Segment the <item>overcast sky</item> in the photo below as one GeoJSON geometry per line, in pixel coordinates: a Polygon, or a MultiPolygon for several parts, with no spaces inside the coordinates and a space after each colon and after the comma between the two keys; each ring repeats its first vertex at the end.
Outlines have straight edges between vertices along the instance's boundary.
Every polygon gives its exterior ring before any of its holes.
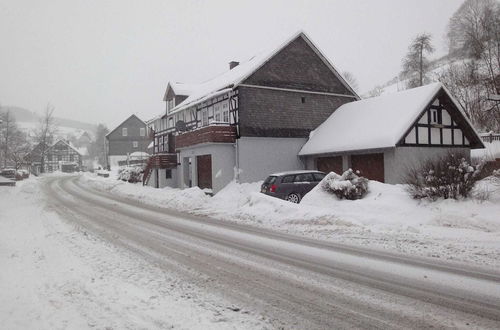
{"type": "Polygon", "coordinates": [[[357,79],[362,93],[388,80],[399,72],[401,61],[412,38],[418,33],[427,32],[433,34],[437,57],[445,53],[444,35],[448,19],[461,4],[462,0],[398,0],[274,1],[202,1],[140,0],[92,1],[54,0],[39,1],[0,0],[0,105],[14,105],[40,112],[48,102],[55,106],[57,116],[92,122],[103,122],[112,126],[134,112],[145,120],[163,111],[162,97],[168,81],[201,82],[227,70],[229,61],[247,59],[256,53],[280,43],[298,31],[303,29],[340,71],[350,71],[357,79]]]}

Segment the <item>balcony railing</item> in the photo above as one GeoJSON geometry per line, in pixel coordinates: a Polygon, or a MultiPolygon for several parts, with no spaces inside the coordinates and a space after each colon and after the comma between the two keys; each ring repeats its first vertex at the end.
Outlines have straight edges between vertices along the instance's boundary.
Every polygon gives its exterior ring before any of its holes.
{"type": "Polygon", "coordinates": [[[226,124],[222,125],[216,124],[210,124],[212,125],[199,128],[194,130],[183,132],[176,136],[175,144],[177,149],[192,146],[199,144],[208,143],[234,143],[236,139],[236,127],[226,124]]]}
{"type": "Polygon", "coordinates": [[[151,164],[152,168],[169,169],[175,168],[177,165],[177,154],[175,153],[169,153],[167,154],[155,154],[151,156],[148,163],[151,164]]]}

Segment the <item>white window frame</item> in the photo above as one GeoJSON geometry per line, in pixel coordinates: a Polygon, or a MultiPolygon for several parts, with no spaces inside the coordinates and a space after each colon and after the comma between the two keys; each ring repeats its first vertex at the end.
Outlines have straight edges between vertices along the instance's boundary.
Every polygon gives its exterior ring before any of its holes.
{"type": "Polygon", "coordinates": [[[133,141],[133,142],[132,145],[133,143],[133,148],[138,148],[138,141],[133,141]]]}
{"type": "Polygon", "coordinates": [[[430,109],[430,123],[433,124],[439,124],[439,119],[438,110],[436,109],[430,109]]]}
{"type": "Polygon", "coordinates": [[[128,129],[125,127],[123,127],[122,130],[122,136],[128,136],[128,129]]]}
{"type": "Polygon", "coordinates": [[[146,128],[142,127],[140,129],[140,136],[145,136],[145,129],[146,128]]]}

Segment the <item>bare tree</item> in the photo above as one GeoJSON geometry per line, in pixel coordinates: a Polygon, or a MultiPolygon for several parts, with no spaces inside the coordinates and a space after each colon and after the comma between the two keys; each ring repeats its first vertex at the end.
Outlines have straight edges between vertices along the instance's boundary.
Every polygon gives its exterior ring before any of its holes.
{"type": "Polygon", "coordinates": [[[359,87],[357,80],[354,75],[350,72],[348,71],[344,71],[342,74],[343,77],[347,82],[353,90],[357,92],[359,87]]]}
{"type": "Polygon", "coordinates": [[[444,73],[444,80],[452,89],[461,90],[457,95],[466,95],[470,102],[465,102],[472,106],[468,110],[474,123],[484,129],[500,129],[500,108],[498,103],[488,100],[488,94],[500,94],[500,5],[498,1],[492,0],[466,0],[453,15],[450,20],[447,34],[450,58],[461,59],[463,63],[456,65],[451,65],[444,73]]]}
{"type": "Polygon", "coordinates": [[[57,126],[54,118],[53,113],[55,109],[51,104],[47,104],[43,115],[39,122],[38,126],[35,130],[35,144],[38,151],[37,155],[40,159],[40,170],[42,174],[44,172],[45,162],[45,158],[46,152],[49,146],[53,143],[54,137],[57,132],[57,126]]]}
{"type": "Polygon", "coordinates": [[[17,170],[23,161],[23,158],[29,150],[29,146],[26,134],[18,128],[15,118],[11,114],[9,110],[0,114],[0,119],[1,123],[0,128],[0,145],[3,152],[3,166],[13,165],[17,170]]]}
{"type": "Polygon", "coordinates": [[[90,144],[89,149],[89,156],[94,159],[97,159],[97,161],[101,166],[105,166],[107,162],[106,161],[105,138],[109,131],[107,127],[103,124],[98,124],[96,131],[96,139],[90,144]]]}
{"type": "Polygon", "coordinates": [[[381,95],[384,91],[384,88],[382,86],[378,85],[373,88],[373,89],[368,92],[368,96],[369,98],[373,97],[377,97],[381,95]]]}
{"type": "Polygon", "coordinates": [[[407,87],[411,88],[419,86],[423,86],[425,78],[429,68],[428,65],[429,62],[426,55],[434,52],[434,48],[431,43],[431,35],[424,33],[416,36],[409,47],[409,51],[403,61],[403,68],[402,75],[408,80],[407,87]]]}

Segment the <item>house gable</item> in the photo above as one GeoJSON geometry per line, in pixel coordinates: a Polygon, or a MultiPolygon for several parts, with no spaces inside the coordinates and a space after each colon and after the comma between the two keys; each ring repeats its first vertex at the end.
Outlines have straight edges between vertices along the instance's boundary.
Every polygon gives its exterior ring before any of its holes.
{"type": "Polygon", "coordinates": [[[128,140],[131,136],[135,136],[140,137],[140,128],[146,128],[146,123],[145,123],[135,115],[132,115],[129,117],[109,133],[105,136],[108,140],[117,139],[122,139],[124,138],[128,140]],[[122,128],[127,128],[127,136],[123,136],[122,132],[122,128]]]}
{"type": "Polygon", "coordinates": [[[458,147],[483,148],[483,144],[471,125],[457,105],[442,87],[429,104],[423,110],[398,143],[398,146],[425,146],[448,147],[458,147]]]}
{"type": "Polygon", "coordinates": [[[356,95],[326,59],[321,54],[317,48],[301,33],[294,39],[270,58],[270,59],[248,77],[242,81],[242,85],[252,85],[272,87],[289,89],[341,94],[346,95],[356,95]]]}

